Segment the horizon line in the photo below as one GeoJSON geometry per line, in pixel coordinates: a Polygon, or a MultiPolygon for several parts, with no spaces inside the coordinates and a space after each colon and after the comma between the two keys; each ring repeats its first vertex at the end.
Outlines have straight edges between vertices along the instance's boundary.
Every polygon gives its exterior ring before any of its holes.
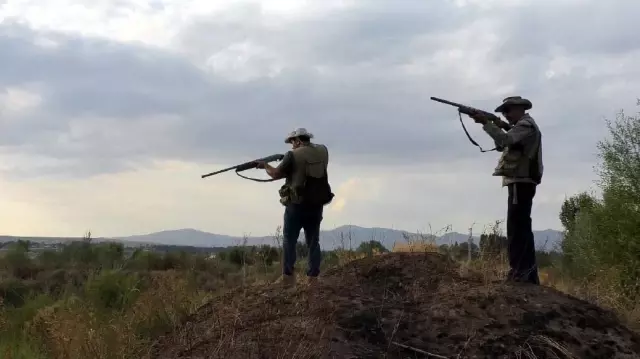
{"type": "MultiPolygon", "coordinates": [[[[261,235],[236,235],[210,232],[194,228],[180,228],[176,229],[169,229],[152,232],[146,232],[142,234],[135,234],[111,236],[102,236],[90,237],[96,239],[119,239],[126,240],[126,238],[135,237],[140,237],[149,236],[165,232],[190,231],[194,231],[206,234],[239,238],[247,237],[248,238],[254,238],[271,237],[275,234],[261,235]]],[[[468,235],[464,233],[452,230],[439,234],[428,233],[417,231],[411,231],[386,227],[367,227],[353,224],[337,225],[330,229],[322,229],[321,232],[328,232],[337,230],[344,227],[354,227],[371,230],[382,229],[403,232],[408,234],[431,235],[439,237],[453,233],[463,235],[468,235]]],[[[0,234],[0,237],[34,238],[54,238],[77,239],[85,238],[84,236],[38,235],[24,235],[0,234]]],[[[553,231],[562,233],[562,230],[551,228],[546,228],[544,229],[532,229],[535,232],[553,231]]],[[[476,237],[483,233],[472,235],[476,237]]]]}

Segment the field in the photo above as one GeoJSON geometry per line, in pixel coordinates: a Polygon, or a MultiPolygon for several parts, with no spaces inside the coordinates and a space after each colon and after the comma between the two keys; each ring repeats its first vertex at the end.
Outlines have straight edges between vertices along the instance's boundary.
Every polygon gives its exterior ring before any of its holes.
{"type": "MultiPolygon", "coordinates": [[[[245,339],[262,331],[241,332],[229,318],[216,317],[211,313],[222,313],[224,308],[236,308],[244,320],[260,320],[250,316],[274,315],[267,302],[256,299],[259,293],[274,292],[276,296],[284,296],[279,302],[275,323],[267,332],[276,333],[294,319],[287,312],[304,304],[305,287],[293,293],[280,293],[272,282],[279,277],[280,248],[274,247],[233,247],[212,256],[205,253],[189,254],[183,251],[149,252],[138,250],[127,257],[121,244],[92,242],[88,239],[68,244],[59,251],[44,251],[32,259],[27,255],[28,243],[14,243],[1,259],[2,277],[0,323],[2,327],[0,350],[4,358],[95,358],[192,357],[177,352],[184,347],[176,336],[184,334],[187,318],[198,318],[190,328],[200,325],[223,334],[217,338],[201,339],[203,348],[213,356],[212,348],[231,340],[234,332],[246,342],[257,342],[245,339]]],[[[325,304],[334,303],[336,307],[316,307],[321,313],[334,313],[339,306],[347,310],[358,297],[346,295],[360,284],[374,301],[384,302],[384,295],[389,310],[403,308],[411,301],[412,308],[439,307],[443,314],[450,310],[477,311],[486,296],[508,297],[504,287],[494,285],[506,269],[504,252],[491,247],[492,241],[486,240],[469,264],[465,245],[450,248],[427,245],[403,247],[411,253],[388,253],[378,242],[372,241],[352,250],[344,249],[324,253],[322,295],[325,304]],[[365,282],[354,272],[372,266],[379,266],[375,274],[368,274],[365,282]],[[461,291],[470,297],[458,308],[451,300],[462,296],[461,291]],[[366,264],[377,258],[391,258],[389,263],[366,264]],[[393,260],[401,255],[418,255],[418,259],[393,260]],[[424,288],[441,293],[437,297],[425,294],[424,288]],[[402,267],[411,263],[404,274],[393,274],[402,267]],[[398,282],[415,289],[398,289],[398,282]],[[439,278],[437,283],[428,279],[439,278]]],[[[607,280],[590,281],[588,285],[568,277],[561,269],[561,255],[539,253],[545,284],[615,311],[625,324],[633,328],[640,328],[639,309],[607,280]]],[[[461,336],[451,323],[444,331],[448,337],[439,341],[443,346],[461,350],[451,339],[461,336]]],[[[269,358],[284,354],[266,344],[282,339],[275,335],[260,345],[269,358]]],[[[574,299],[537,299],[547,307],[556,301],[575,307],[574,299]]],[[[299,244],[299,268],[304,269],[306,252],[299,244]]],[[[358,310],[373,310],[376,304],[363,301],[358,310]]],[[[411,328],[396,329],[396,337],[410,335],[411,328]]],[[[531,298],[550,297],[524,289],[531,298]]],[[[363,346],[361,350],[370,351],[380,350],[379,346],[363,346]]],[[[230,353],[242,354],[230,347],[223,347],[230,353]]],[[[389,355],[400,347],[388,348],[389,355]]],[[[195,332],[203,334],[202,327],[195,332]]],[[[317,350],[329,348],[320,345],[317,350]]]]}
{"type": "MultiPolygon", "coordinates": [[[[9,359],[164,358],[240,357],[287,358],[335,357],[388,358],[425,357],[448,358],[485,357],[490,353],[516,358],[640,358],[640,219],[640,116],[630,117],[621,112],[613,123],[609,121],[610,139],[600,142],[600,195],[582,192],[565,199],[558,215],[565,229],[561,253],[537,253],[543,286],[510,285],[500,282],[506,270],[505,237],[496,228],[482,236],[474,248],[464,244],[436,247],[429,243],[396,247],[405,253],[389,253],[376,241],[365,242],[357,248],[344,248],[324,253],[322,281],[315,287],[301,286],[286,292],[271,284],[279,277],[280,246],[236,247],[217,253],[188,253],[183,248],[149,251],[139,248],[128,254],[120,243],[92,243],[91,238],[32,255],[29,242],[12,242],[0,258],[0,357],[9,359]]],[[[305,246],[298,245],[300,271],[305,265],[305,246]]]]}

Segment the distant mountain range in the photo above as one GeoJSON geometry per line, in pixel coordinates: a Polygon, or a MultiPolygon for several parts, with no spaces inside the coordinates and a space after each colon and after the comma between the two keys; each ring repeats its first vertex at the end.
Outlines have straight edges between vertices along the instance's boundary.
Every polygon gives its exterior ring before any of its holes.
{"type": "MultiPolygon", "coordinates": [[[[405,242],[409,240],[435,240],[437,245],[447,244],[451,245],[468,241],[468,235],[455,232],[451,232],[440,235],[422,234],[387,228],[369,228],[352,225],[346,225],[321,232],[321,245],[324,250],[330,250],[339,247],[356,249],[360,243],[375,240],[379,241],[386,247],[391,250],[396,242],[405,242]]],[[[106,238],[106,237],[95,238],[94,241],[118,241],[130,246],[151,245],[155,244],[203,247],[226,247],[242,245],[279,245],[278,239],[273,236],[254,236],[245,238],[241,237],[217,234],[191,229],[179,229],[157,232],[148,234],[106,238]]],[[[534,231],[536,249],[545,251],[556,250],[562,240],[562,232],[551,229],[534,231]]],[[[38,242],[63,242],[80,238],[52,237],[30,237],[0,236],[0,242],[22,239],[38,242]]],[[[479,236],[473,236],[473,242],[476,246],[479,242],[479,236]]],[[[299,240],[304,244],[304,234],[302,230],[299,240]]]]}
{"type": "MultiPolygon", "coordinates": [[[[385,247],[391,250],[396,242],[404,242],[417,239],[434,240],[438,245],[447,244],[451,245],[468,241],[469,235],[453,232],[446,233],[440,236],[436,235],[416,233],[393,229],[373,227],[369,228],[352,225],[345,225],[329,230],[321,231],[321,248],[328,250],[340,247],[356,249],[362,242],[373,240],[381,242],[385,247]]],[[[223,247],[241,245],[260,245],[264,244],[277,245],[279,241],[273,236],[264,236],[240,237],[210,233],[192,229],[181,229],[164,231],[148,234],[114,238],[119,240],[143,243],[152,243],[178,245],[187,245],[209,247],[223,247]]],[[[562,232],[551,229],[534,231],[535,240],[537,249],[547,251],[555,249],[562,242],[562,232]]],[[[473,236],[473,243],[478,244],[480,236],[473,236]]],[[[304,234],[302,230],[298,241],[304,242],[304,234]]]]}

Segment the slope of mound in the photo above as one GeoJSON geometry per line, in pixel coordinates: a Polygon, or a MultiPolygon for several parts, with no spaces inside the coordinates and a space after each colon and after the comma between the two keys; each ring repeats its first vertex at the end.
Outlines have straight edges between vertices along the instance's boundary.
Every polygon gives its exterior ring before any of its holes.
{"type": "Polygon", "coordinates": [[[183,326],[159,340],[152,350],[151,359],[180,358],[392,358],[640,358],[640,337],[619,323],[613,314],[598,307],[551,289],[524,284],[486,284],[479,278],[461,278],[454,263],[437,254],[394,253],[355,261],[327,272],[315,288],[301,287],[295,289],[283,290],[274,285],[236,291],[217,298],[188,319],[183,326]]]}

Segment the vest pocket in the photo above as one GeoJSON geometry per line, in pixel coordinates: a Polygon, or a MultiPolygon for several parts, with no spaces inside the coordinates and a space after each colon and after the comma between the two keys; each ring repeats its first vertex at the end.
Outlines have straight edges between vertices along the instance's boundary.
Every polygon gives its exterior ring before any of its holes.
{"type": "Polygon", "coordinates": [[[493,176],[518,177],[518,169],[522,163],[523,152],[511,149],[507,149],[502,155],[499,160],[498,164],[494,170],[493,176]]]}

